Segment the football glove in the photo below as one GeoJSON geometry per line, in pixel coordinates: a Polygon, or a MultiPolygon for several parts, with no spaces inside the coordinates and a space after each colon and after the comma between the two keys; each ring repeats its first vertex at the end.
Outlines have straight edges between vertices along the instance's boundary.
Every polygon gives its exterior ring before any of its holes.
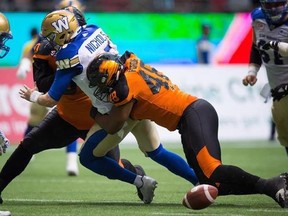
{"type": "Polygon", "coordinates": [[[275,88],[271,90],[271,96],[273,97],[273,101],[279,101],[284,97],[288,95],[288,84],[282,84],[280,85],[275,88]]]}
{"type": "Polygon", "coordinates": [[[5,137],[4,133],[0,131],[0,156],[4,153],[6,153],[6,149],[8,148],[10,144],[9,140],[5,137]]]}
{"type": "Polygon", "coordinates": [[[276,51],[278,51],[279,50],[278,45],[279,42],[277,41],[270,41],[266,43],[261,47],[265,50],[269,50],[271,48],[275,50],[276,51]]]}

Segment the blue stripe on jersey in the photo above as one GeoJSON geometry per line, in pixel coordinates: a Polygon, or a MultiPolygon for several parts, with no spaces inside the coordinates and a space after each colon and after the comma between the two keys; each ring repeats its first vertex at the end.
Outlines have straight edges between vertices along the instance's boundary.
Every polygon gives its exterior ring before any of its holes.
{"type": "Polygon", "coordinates": [[[251,14],[252,20],[255,21],[257,19],[265,19],[265,16],[261,8],[260,7],[255,9],[254,9],[251,14]]]}

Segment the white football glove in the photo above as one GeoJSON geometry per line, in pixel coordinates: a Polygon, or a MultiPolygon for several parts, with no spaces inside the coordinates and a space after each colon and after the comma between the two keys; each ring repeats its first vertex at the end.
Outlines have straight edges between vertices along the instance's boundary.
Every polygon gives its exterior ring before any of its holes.
{"type": "Polygon", "coordinates": [[[32,69],[32,64],[29,58],[22,58],[22,60],[20,62],[17,72],[17,74],[16,74],[19,79],[25,79],[27,75],[27,73],[31,71],[32,69]]]}
{"type": "Polygon", "coordinates": [[[10,144],[9,140],[5,137],[4,133],[0,131],[0,156],[4,153],[6,153],[6,149],[8,148],[10,144]]]}

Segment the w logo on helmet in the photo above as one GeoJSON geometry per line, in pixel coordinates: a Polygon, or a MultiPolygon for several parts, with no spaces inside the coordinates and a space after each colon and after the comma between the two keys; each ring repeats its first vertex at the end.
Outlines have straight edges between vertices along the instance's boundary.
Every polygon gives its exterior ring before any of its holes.
{"type": "Polygon", "coordinates": [[[57,21],[51,23],[51,25],[55,28],[57,32],[62,33],[64,31],[69,29],[69,25],[68,18],[69,17],[66,16],[62,17],[63,18],[57,20],[57,21]]]}

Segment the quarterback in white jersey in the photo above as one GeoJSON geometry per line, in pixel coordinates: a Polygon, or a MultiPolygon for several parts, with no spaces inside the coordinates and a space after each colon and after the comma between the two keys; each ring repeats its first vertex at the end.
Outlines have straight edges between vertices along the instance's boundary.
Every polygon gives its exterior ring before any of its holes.
{"type": "Polygon", "coordinates": [[[278,45],[288,43],[288,9],[287,0],[260,0],[261,6],[252,12],[253,42],[250,55],[250,61],[248,73],[243,80],[243,84],[246,86],[255,84],[257,80],[257,73],[262,64],[265,66],[273,100],[272,111],[272,116],[277,130],[279,143],[280,142],[285,148],[288,155],[288,97],[286,96],[288,93],[288,53],[285,54],[285,47],[281,46],[281,51],[278,45]]]}
{"type": "MultiPolygon", "coordinates": [[[[57,68],[55,79],[49,91],[45,95],[35,89],[31,89],[26,86],[20,90],[20,96],[25,99],[39,104],[45,106],[54,106],[64,93],[71,81],[75,82],[81,89],[84,93],[88,95],[97,111],[103,114],[107,113],[112,109],[112,104],[96,98],[93,94],[97,91],[97,87],[90,87],[86,72],[89,63],[98,55],[108,52],[114,54],[118,54],[117,48],[111,41],[101,28],[95,25],[79,26],[77,20],[74,15],[68,11],[58,10],[47,15],[42,23],[42,34],[57,50],[56,60],[57,68]]],[[[123,127],[117,134],[109,135],[96,123],[90,130],[79,154],[81,164],[94,172],[105,176],[111,179],[117,179],[134,185],[139,189],[137,194],[141,193],[143,203],[150,203],[152,202],[157,182],[151,177],[137,175],[123,168],[115,161],[106,156],[108,151],[115,147],[115,143],[121,142],[128,133],[132,132],[136,139],[140,148],[143,153],[175,174],[184,178],[195,185],[198,181],[193,169],[191,169],[184,159],[177,155],[166,150],[161,143],[155,125],[149,120],[134,121],[129,119],[123,127]]]]}

